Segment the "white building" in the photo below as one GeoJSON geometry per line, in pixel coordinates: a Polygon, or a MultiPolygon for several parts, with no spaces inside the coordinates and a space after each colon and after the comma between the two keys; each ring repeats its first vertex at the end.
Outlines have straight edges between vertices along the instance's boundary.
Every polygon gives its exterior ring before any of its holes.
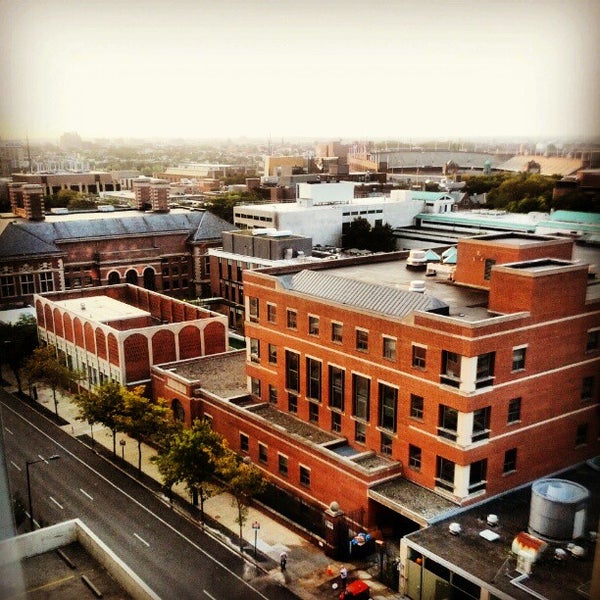
{"type": "Polygon", "coordinates": [[[241,229],[272,228],[279,230],[289,230],[298,235],[312,237],[314,245],[333,246],[340,246],[343,228],[358,218],[365,218],[372,226],[390,224],[393,228],[413,226],[413,218],[420,213],[440,213],[451,212],[455,201],[449,194],[408,190],[393,190],[389,196],[380,195],[367,198],[354,198],[354,182],[340,182],[338,183],[298,184],[296,203],[277,203],[257,205],[241,205],[234,208],[234,224],[241,229]]]}

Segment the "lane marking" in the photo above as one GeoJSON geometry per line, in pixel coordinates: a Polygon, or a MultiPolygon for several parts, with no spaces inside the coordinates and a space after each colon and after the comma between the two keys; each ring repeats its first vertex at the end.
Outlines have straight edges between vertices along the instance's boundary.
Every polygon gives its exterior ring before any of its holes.
{"type": "MultiPolygon", "coordinates": [[[[7,401],[0,400],[0,404],[5,408],[27,424],[42,436],[46,438],[59,448],[94,474],[108,485],[116,490],[141,509],[149,514],[165,527],[182,539],[212,562],[221,568],[241,584],[249,589],[259,597],[265,600],[270,599],[222,562],[214,558],[209,552],[204,549],[152,511],[142,503],[120,488],[114,483],[90,466],[81,458],[75,454],[14,409],[5,402],[7,401]]],[[[215,543],[218,543],[224,548],[235,554],[227,545],[221,542],[216,538],[212,538],[215,543]]],[[[27,405],[21,405],[27,410],[27,405]]]]}
{"type": "Polygon", "coordinates": [[[21,468],[15,463],[12,460],[10,461],[14,468],[15,468],[19,471],[21,471],[21,468]]]}
{"type": "Polygon", "coordinates": [[[135,531],[133,535],[144,544],[148,547],[150,547],[150,544],[140,536],[136,533],[135,534],[135,531]]]}
{"type": "Polygon", "coordinates": [[[92,501],[93,501],[93,497],[83,489],[81,488],[80,487],[80,492],[86,496],[86,497],[92,501]]]}
{"type": "Polygon", "coordinates": [[[49,499],[57,506],[62,510],[64,510],[64,507],[55,499],[51,496],[49,496],[49,499]]]}
{"type": "Polygon", "coordinates": [[[216,598],[209,593],[206,589],[203,589],[203,593],[208,596],[211,600],[216,600],[216,598]]]}
{"type": "Polygon", "coordinates": [[[9,434],[14,436],[14,434],[9,428],[5,427],[5,429],[9,434]]]}

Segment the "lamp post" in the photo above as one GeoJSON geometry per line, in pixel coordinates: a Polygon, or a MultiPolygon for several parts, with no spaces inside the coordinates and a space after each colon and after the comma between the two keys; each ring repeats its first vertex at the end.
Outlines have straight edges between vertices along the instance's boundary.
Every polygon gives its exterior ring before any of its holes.
{"type": "Polygon", "coordinates": [[[26,461],[26,476],[29,510],[30,530],[34,532],[34,520],[32,506],[32,499],[29,467],[32,465],[43,462],[47,463],[52,460],[56,460],[61,457],[58,455],[53,455],[46,459],[40,456],[39,460],[30,461],[26,461]]]}

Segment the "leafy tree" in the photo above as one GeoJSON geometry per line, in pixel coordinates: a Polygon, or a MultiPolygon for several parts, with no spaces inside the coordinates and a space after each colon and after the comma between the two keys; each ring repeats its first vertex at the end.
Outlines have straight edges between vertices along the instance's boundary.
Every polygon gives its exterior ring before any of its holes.
{"type": "Polygon", "coordinates": [[[139,386],[131,390],[124,390],[123,395],[123,412],[117,416],[118,430],[125,433],[137,441],[138,449],[138,470],[141,471],[142,459],[142,442],[167,431],[167,423],[171,417],[171,413],[164,400],[160,399],[156,402],[143,396],[144,386],[139,386]]]}
{"type": "Polygon", "coordinates": [[[371,239],[371,249],[375,252],[391,252],[396,250],[396,239],[394,235],[392,226],[388,223],[382,224],[384,225],[377,224],[372,228],[370,237],[371,239]]]}
{"type": "Polygon", "coordinates": [[[176,483],[183,482],[188,490],[192,494],[194,505],[200,497],[200,511],[202,524],[204,524],[204,501],[210,497],[212,490],[209,484],[217,472],[218,465],[226,452],[226,443],[220,434],[212,430],[208,421],[196,419],[190,428],[181,429],[169,438],[163,449],[152,460],[156,463],[166,488],[170,490],[176,483]]]}
{"type": "Polygon", "coordinates": [[[79,409],[79,420],[86,421],[92,426],[98,422],[111,430],[113,438],[113,453],[116,457],[116,436],[124,411],[124,396],[128,390],[116,382],[110,381],[97,386],[94,390],[86,391],[76,395],[75,402],[79,409]]]}
{"type": "Polygon", "coordinates": [[[352,221],[349,226],[343,237],[343,245],[346,249],[351,248],[368,249],[370,245],[370,240],[371,226],[367,219],[359,217],[352,221]]]}
{"type": "Polygon", "coordinates": [[[34,350],[38,346],[37,329],[37,325],[35,317],[28,315],[22,315],[16,323],[0,323],[0,379],[2,376],[1,367],[3,362],[9,366],[15,377],[19,393],[22,393],[22,388],[21,369],[25,360],[34,350]]]}
{"type": "Polygon", "coordinates": [[[242,531],[244,523],[246,522],[250,504],[253,498],[263,492],[266,486],[266,483],[259,469],[249,461],[243,460],[237,455],[229,450],[221,461],[219,470],[226,483],[228,490],[233,497],[233,502],[237,510],[237,514],[236,521],[239,525],[239,531],[240,551],[243,551],[243,540],[242,531]]]}
{"type": "Polygon", "coordinates": [[[71,370],[59,361],[56,355],[56,349],[49,345],[35,349],[31,355],[25,361],[22,369],[27,375],[29,382],[39,381],[52,389],[55,412],[58,417],[58,402],[56,394],[58,388],[67,388],[73,379],[73,374],[71,370]]]}

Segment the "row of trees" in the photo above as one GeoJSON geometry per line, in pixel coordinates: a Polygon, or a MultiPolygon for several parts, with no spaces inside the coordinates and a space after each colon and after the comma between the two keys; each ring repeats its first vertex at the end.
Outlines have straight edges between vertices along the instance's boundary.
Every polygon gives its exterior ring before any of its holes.
{"type": "Polygon", "coordinates": [[[204,502],[217,490],[223,487],[231,494],[237,510],[236,521],[239,525],[240,549],[243,543],[242,530],[252,498],[264,491],[265,482],[259,469],[254,465],[243,460],[227,446],[226,440],[214,431],[207,420],[195,420],[190,428],[175,420],[165,401],[161,399],[155,401],[144,397],[143,386],[130,390],[114,382],[107,382],[90,391],[84,391],[76,396],[75,401],[79,408],[79,419],[92,425],[101,424],[111,430],[113,438],[113,454],[116,454],[116,433],[121,432],[135,439],[138,445],[138,469],[141,470],[142,458],[142,442],[149,442],[157,447],[158,453],[150,459],[156,463],[164,485],[171,498],[173,486],[183,482],[195,506],[200,500],[200,517],[204,525],[204,502]]]}
{"type": "Polygon", "coordinates": [[[377,224],[373,227],[365,218],[359,217],[352,221],[344,232],[342,241],[344,249],[349,249],[354,248],[376,252],[390,252],[396,250],[396,240],[393,233],[393,227],[389,224],[377,224]]]}

